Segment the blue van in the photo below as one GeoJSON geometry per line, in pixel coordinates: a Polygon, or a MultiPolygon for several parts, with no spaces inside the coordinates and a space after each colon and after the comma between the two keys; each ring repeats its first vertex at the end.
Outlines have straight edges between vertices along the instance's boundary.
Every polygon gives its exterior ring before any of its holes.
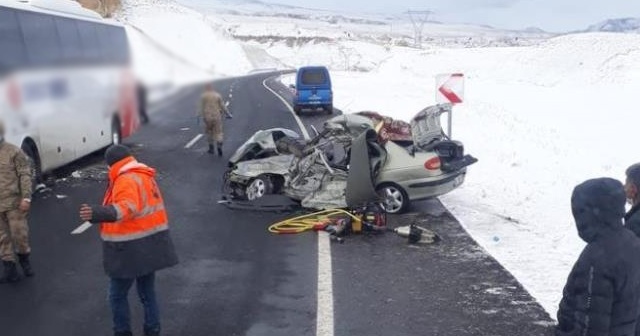
{"type": "Polygon", "coordinates": [[[327,68],[323,66],[307,66],[298,69],[296,78],[295,93],[293,100],[294,111],[299,114],[305,109],[316,109],[320,108],[324,110],[329,114],[333,114],[333,97],[332,86],[329,72],[327,68]]]}

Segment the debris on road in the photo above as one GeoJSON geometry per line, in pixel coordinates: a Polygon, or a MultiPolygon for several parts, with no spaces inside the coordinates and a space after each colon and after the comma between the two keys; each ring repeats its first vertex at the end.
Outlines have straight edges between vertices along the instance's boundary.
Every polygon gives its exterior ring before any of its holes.
{"type": "Polygon", "coordinates": [[[82,178],[82,173],[81,175],[80,171],[74,171],[71,175],[71,177],[76,178],[82,178]]]}
{"type": "Polygon", "coordinates": [[[58,195],[60,194],[56,195],[56,198],[59,199],[64,199],[68,197],[69,196],[63,195],[58,195]]]}
{"type": "Polygon", "coordinates": [[[432,244],[441,240],[441,238],[434,232],[428,229],[412,224],[410,225],[408,225],[395,228],[393,231],[400,236],[408,238],[408,244],[432,244]]]}

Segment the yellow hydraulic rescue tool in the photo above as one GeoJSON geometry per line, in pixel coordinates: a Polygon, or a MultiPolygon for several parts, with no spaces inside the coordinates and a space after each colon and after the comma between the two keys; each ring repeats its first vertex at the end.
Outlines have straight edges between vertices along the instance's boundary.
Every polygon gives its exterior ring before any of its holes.
{"type": "Polygon", "coordinates": [[[362,223],[361,218],[348,211],[341,209],[328,209],[284,220],[274,224],[268,228],[269,232],[277,234],[294,234],[312,230],[317,231],[324,230],[334,219],[349,216],[352,220],[352,227],[351,228],[353,232],[358,232],[362,231],[362,223]]]}

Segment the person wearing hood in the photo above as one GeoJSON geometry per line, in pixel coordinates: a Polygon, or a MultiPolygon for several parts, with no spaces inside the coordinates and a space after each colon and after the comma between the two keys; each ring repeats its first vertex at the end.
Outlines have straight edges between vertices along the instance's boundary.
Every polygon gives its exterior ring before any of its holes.
{"type": "Polygon", "coordinates": [[[621,182],[608,178],[599,178],[586,181],[574,188],[571,200],[572,211],[579,235],[587,244],[570,273],[564,289],[557,316],[558,323],[555,329],[555,336],[583,335],[588,336],[628,336],[635,335],[640,299],[640,264],[637,259],[640,254],[640,240],[631,231],[624,228],[622,221],[625,211],[625,190],[621,182]]]}
{"type": "Polygon", "coordinates": [[[27,156],[20,148],[5,141],[5,124],[0,120],[0,256],[5,270],[0,278],[0,283],[11,283],[19,281],[20,277],[18,273],[16,261],[18,261],[25,276],[29,277],[34,275],[30,261],[31,249],[29,243],[29,232],[27,216],[30,209],[32,190],[32,169],[27,156]]]}
{"type": "Polygon", "coordinates": [[[636,163],[628,168],[626,171],[625,192],[626,192],[627,202],[632,206],[625,216],[625,226],[639,237],[640,237],[640,163],[636,163]]]}
{"type": "Polygon", "coordinates": [[[169,224],[162,195],[155,179],[156,170],[137,161],[131,154],[129,148],[121,145],[113,145],[105,152],[105,159],[109,167],[109,185],[102,205],[94,205],[82,204],[80,211],[80,219],[94,223],[101,223],[100,232],[103,243],[103,263],[106,274],[110,277],[109,298],[113,316],[113,328],[116,336],[131,336],[129,307],[127,297],[131,287],[136,281],[137,291],[141,302],[144,307],[144,332],[146,336],[160,335],[160,322],[155,290],[155,272],[176,265],[178,260],[169,232],[169,224]]]}

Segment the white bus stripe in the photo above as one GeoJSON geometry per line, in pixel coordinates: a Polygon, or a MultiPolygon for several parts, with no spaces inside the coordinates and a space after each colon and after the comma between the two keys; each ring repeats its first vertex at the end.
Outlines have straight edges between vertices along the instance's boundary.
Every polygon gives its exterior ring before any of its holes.
{"type": "MultiPolygon", "coordinates": [[[[316,336],[334,336],[334,308],[332,274],[332,265],[331,248],[329,235],[325,232],[319,232],[318,237],[318,259],[317,302],[316,336]]],[[[310,139],[307,129],[288,102],[279,94],[266,85],[268,79],[263,81],[263,86],[283,102],[296,121],[305,139],[310,139]]]]}
{"type": "Polygon", "coordinates": [[[199,134],[195,136],[190,142],[186,144],[184,148],[187,149],[191,148],[194,144],[198,142],[203,136],[203,134],[199,134]]]}

